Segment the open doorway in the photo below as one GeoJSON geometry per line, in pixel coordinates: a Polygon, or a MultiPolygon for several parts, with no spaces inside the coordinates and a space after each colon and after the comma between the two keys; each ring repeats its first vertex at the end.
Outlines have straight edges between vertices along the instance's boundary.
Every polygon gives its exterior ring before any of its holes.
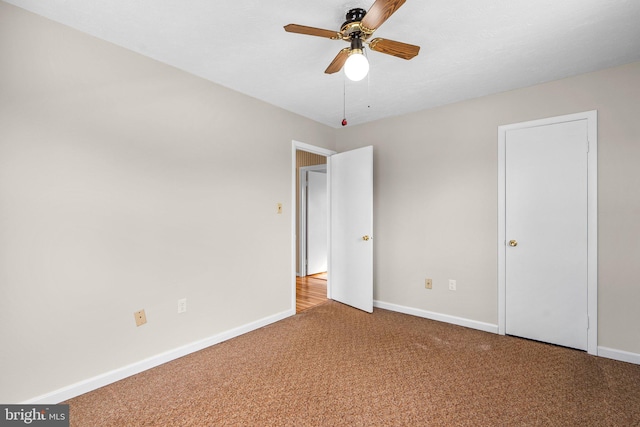
{"type": "Polygon", "coordinates": [[[292,147],[292,219],[291,223],[292,249],[291,277],[292,283],[292,309],[296,304],[296,286],[298,258],[298,236],[300,232],[297,228],[298,192],[296,188],[299,181],[297,162],[299,151],[324,156],[327,164],[328,231],[327,235],[328,255],[327,278],[327,298],[346,304],[369,313],[373,313],[373,146],[367,146],[340,153],[294,141],[292,147]]]}
{"type": "Polygon", "coordinates": [[[326,163],[299,167],[298,216],[297,215],[298,226],[297,241],[298,251],[297,276],[302,277],[327,273],[328,265],[328,209],[327,176],[326,163]]]}
{"type": "Polygon", "coordinates": [[[296,150],[296,226],[296,313],[300,312],[327,301],[328,253],[328,234],[327,225],[328,221],[327,176],[327,156],[303,150],[296,150]]]}

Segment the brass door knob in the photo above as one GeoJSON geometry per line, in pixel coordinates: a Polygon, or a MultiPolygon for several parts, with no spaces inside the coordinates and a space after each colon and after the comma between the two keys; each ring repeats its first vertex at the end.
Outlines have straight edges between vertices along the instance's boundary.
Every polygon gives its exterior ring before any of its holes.
{"type": "Polygon", "coordinates": [[[510,240],[509,242],[509,246],[514,247],[516,247],[518,244],[519,243],[515,240],[510,240]]]}
{"type": "Polygon", "coordinates": [[[371,237],[370,236],[366,235],[361,238],[365,241],[367,241],[371,239],[371,237]]]}

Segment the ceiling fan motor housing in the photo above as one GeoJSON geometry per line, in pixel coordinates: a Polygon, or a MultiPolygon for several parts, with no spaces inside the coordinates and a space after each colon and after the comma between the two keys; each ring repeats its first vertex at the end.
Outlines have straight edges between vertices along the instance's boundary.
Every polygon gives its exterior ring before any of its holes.
{"type": "Polygon", "coordinates": [[[355,9],[350,9],[346,14],[346,22],[342,25],[344,26],[348,24],[353,22],[357,22],[361,21],[364,17],[367,11],[361,8],[353,8],[355,9]]]}
{"type": "Polygon", "coordinates": [[[359,8],[355,8],[349,10],[346,14],[346,20],[343,24],[341,28],[341,32],[346,41],[347,40],[356,38],[360,38],[362,35],[362,29],[359,22],[363,19],[366,14],[366,10],[359,8]]]}

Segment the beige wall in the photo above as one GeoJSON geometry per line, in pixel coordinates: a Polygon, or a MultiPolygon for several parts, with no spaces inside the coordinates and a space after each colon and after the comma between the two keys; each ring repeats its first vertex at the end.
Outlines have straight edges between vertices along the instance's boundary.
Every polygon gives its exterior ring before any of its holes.
{"type": "Polygon", "coordinates": [[[292,309],[291,304],[291,152],[293,139],[333,149],[335,130],[54,23],[0,2],[0,303],[0,402],[10,403],[23,401],[193,342],[292,309]],[[148,324],[135,328],[133,312],[145,308],[148,324]],[[188,298],[188,313],[177,315],[177,299],[188,298]],[[284,214],[276,215],[276,203],[284,203],[284,214]]]}
{"type": "Polygon", "coordinates": [[[370,144],[374,145],[375,249],[375,299],[386,302],[497,325],[497,127],[501,125],[590,110],[598,110],[599,278],[599,346],[640,354],[640,261],[640,62],[628,65],[477,99],[341,130],[338,134],[337,152],[370,144]],[[457,279],[457,292],[447,291],[447,279],[457,279]],[[427,276],[433,278],[433,290],[424,290],[424,280],[427,276]]]}

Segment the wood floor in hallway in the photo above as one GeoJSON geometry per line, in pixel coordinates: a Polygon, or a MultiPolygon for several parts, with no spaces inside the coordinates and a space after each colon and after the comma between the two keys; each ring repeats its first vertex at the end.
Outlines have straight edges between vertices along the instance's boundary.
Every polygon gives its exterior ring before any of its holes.
{"type": "Polygon", "coordinates": [[[307,309],[323,303],[327,301],[327,286],[326,273],[322,273],[304,277],[296,277],[296,314],[307,309]]]}

